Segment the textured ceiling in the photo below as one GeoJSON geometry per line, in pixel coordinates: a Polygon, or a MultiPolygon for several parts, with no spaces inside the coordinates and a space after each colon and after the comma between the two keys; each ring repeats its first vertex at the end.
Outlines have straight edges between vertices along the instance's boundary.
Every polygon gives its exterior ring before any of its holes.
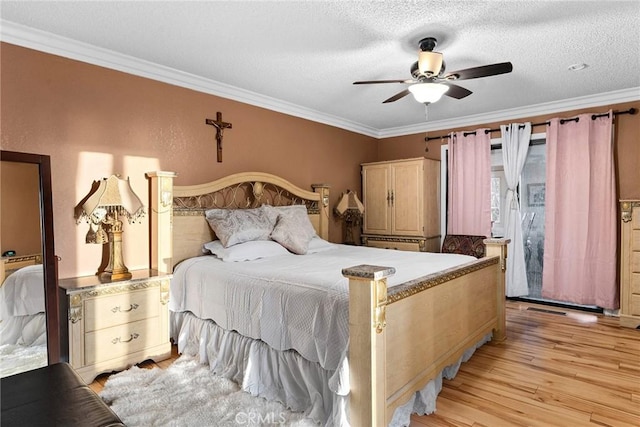
{"type": "MultiPolygon", "coordinates": [[[[88,1],[1,2],[2,40],[104,65],[100,58],[109,57],[110,63],[136,58],[147,76],[156,65],[167,81],[197,81],[206,91],[347,128],[376,136],[387,136],[443,127],[486,118],[516,117],[537,111],[549,111],[564,105],[579,106],[640,98],[640,2],[516,1],[483,1],[464,2],[452,1],[389,1],[383,2],[321,1],[126,2],[88,1]],[[410,78],[409,66],[417,59],[418,41],[427,36],[436,37],[449,71],[511,60],[514,70],[510,74],[457,82],[474,93],[461,100],[446,97],[430,106],[426,117],[424,106],[409,96],[390,104],[381,102],[407,86],[400,84],[353,86],[355,80],[398,79],[410,78]],[[589,64],[585,70],[570,73],[568,66],[577,63],[589,64]],[[36,44],[29,33],[33,30],[38,37],[36,44]],[[98,49],[91,55],[85,44],[98,49]]],[[[123,69],[133,72],[135,67],[129,65],[123,69]]]]}

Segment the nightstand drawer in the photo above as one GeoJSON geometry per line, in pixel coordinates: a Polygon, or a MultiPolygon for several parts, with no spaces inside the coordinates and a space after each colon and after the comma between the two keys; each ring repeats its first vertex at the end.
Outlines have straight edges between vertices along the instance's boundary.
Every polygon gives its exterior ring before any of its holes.
{"type": "Polygon", "coordinates": [[[159,288],[153,288],[144,290],[134,291],[85,300],[85,332],[93,331],[144,319],[159,316],[160,304],[159,306],[160,294],[159,288]]]}
{"type": "Polygon", "coordinates": [[[630,314],[633,316],[640,316],[640,295],[636,294],[632,294],[630,300],[630,314]]]}
{"type": "Polygon", "coordinates": [[[156,318],[152,318],[96,331],[85,334],[85,358],[84,365],[91,365],[140,351],[146,348],[161,344],[160,320],[156,318]]]}
{"type": "Polygon", "coordinates": [[[630,257],[630,271],[633,272],[640,273],[640,251],[635,250],[631,252],[630,257]]]}
{"type": "Polygon", "coordinates": [[[630,290],[631,294],[633,294],[640,295],[640,272],[633,272],[631,273],[630,274],[630,290]]]}

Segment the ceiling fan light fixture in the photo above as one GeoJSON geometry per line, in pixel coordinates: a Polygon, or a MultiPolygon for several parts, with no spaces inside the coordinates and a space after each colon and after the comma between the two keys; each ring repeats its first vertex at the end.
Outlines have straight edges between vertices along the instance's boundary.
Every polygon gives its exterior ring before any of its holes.
{"type": "Polygon", "coordinates": [[[443,62],[443,57],[442,53],[429,51],[420,51],[418,59],[418,69],[421,74],[430,76],[439,74],[441,70],[443,62]]]}
{"type": "Polygon", "coordinates": [[[450,89],[447,85],[436,83],[420,83],[410,86],[408,89],[413,95],[416,100],[421,103],[432,103],[437,101],[450,89]]]}

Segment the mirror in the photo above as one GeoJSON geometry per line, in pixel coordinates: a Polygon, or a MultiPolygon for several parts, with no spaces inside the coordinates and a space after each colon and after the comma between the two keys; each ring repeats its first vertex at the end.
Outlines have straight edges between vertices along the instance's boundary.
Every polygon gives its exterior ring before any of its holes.
{"type": "Polygon", "coordinates": [[[1,151],[0,174],[1,199],[0,204],[0,241],[2,260],[0,267],[0,338],[1,376],[10,375],[48,364],[56,363],[61,360],[61,342],[57,278],[57,262],[54,251],[50,158],[46,155],[1,151]]]}

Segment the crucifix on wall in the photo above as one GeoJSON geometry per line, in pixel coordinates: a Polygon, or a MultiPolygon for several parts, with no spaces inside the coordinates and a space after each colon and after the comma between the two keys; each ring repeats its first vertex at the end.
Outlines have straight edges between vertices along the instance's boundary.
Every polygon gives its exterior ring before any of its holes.
{"type": "Polygon", "coordinates": [[[231,129],[233,124],[222,121],[222,113],[217,111],[216,120],[210,119],[206,119],[206,124],[214,126],[216,129],[217,153],[217,162],[222,162],[222,145],[223,135],[224,129],[231,129]]]}

